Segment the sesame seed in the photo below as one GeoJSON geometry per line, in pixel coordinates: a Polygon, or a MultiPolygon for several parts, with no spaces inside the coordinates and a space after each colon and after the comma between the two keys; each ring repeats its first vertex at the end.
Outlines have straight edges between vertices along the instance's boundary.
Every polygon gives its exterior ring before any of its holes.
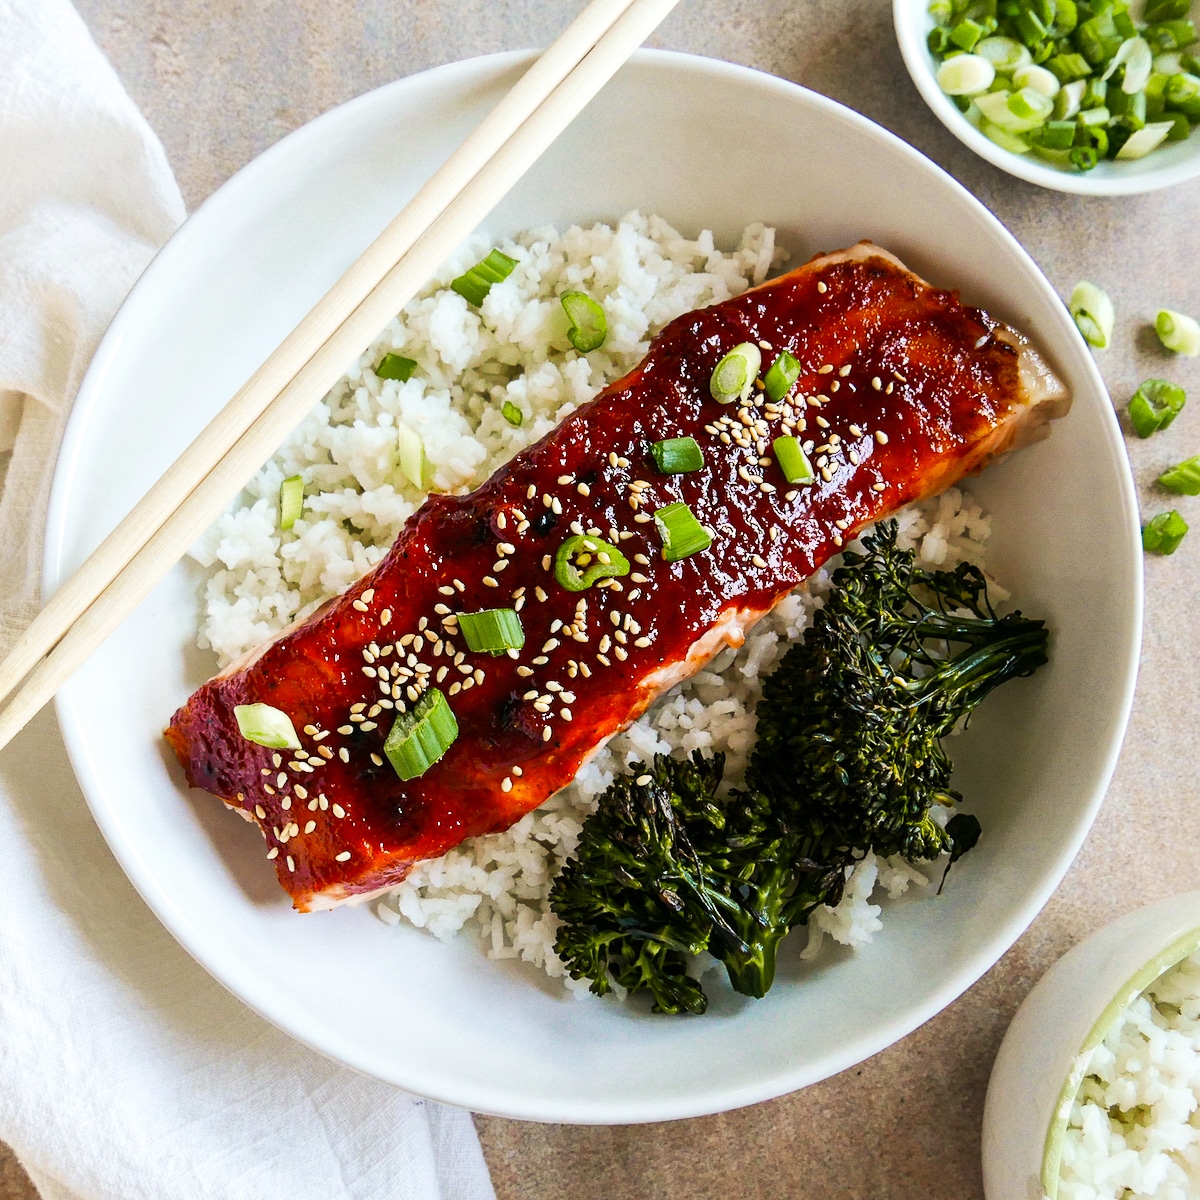
{"type": "Polygon", "coordinates": [[[756,553],[751,559],[752,564],[760,569],[765,569],[768,565],[764,559],[756,553]]]}
{"type": "Polygon", "coordinates": [[[530,677],[533,673],[531,668],[521,665],[523,666],[518,666],[516,670],[518,675],[524,678],[530,677]]]}
{"type": "Polygon", "coordinates": [[[271,847],[266,856],[268,860],[274,860],[279,854],[279,847],[271,847]]]}
{"type": "Polygon", "coordinates": [[[345,763],[349,763],[350,759],[349,751],[345,746],[338,749],[338,757],[345,763]]]}
{"type": "Polygon", "coordinates": [[[447,605],[441,603],[434,605],[434,612],[443,616],[450,614],[451,610],[447,605]]]}
{"type": "Polygon", "coordinates": [[[453,596],[455,592],[453,587],[449,585],[442,585],[437,589],[440,594],[447,596],[453,596]]]}
{"type": "Polygon", "coordinates": [[[652,776],[649,774],[642,774],[635,781],[638,786],[648,786],[653,780],[652,776]]]}
{"type": "Polygon", "coordinates": [[[337,803],[332,804],[332,812],[336,818],[341,819],[345,817],[346,813],[343,807],[337,803]]]}
{"type": "Polygon", "coordinates": [[[611,662],[605,653],[598,653],[595,658],[603,665],[607,667],[611,666],[611,662]]]}
{"type": "Polygon", "coordinates": [[[988,343],[989,335],[985,334],[976,340],[975,345],[975,349],[980,349],[988,343]]]}
{"type": "Polygon", "coordinates": [[[294,860],[291,855],[287,855],[286,860],[287,866],[289,871],[294,871],[295,867],[294,860]]]}
{"type": "Polygon", "coordinates": [[[280,788],[284,787],[287,782],[287,776],[282,771],[277,775],[276,782],[276,786],[280,788]]]}
{"type": "Polygon", "coordinates": [[[493,576],[484,576],[483,581],[484,585],[493,588],[499,588],[499,583],[493,576]]]}
{"type": "Polygon", "coordinates": [[[874,435],[877,442],[882,445],[887,444],[889,439],[887,433],[881,430],[877,430],[874,435]]]}
{"type": "Polygon", "coordinates": [[[620,661],[624,661],[628,658],[627,653],[621,646],[615,646],[613,652],[616,658],[620,661]]]}
{"type": "Polygon", "coordinates": [[[893,394],[894,388],[894,382],[889,382],[884,390],[885,394],[889,395],[893,394]]]}
{"type": "Polygon", "coordinates": [[[843,538],[839,535],[835,534],[832,539],[835,545],[839,547],[843,546],[843,538]]]}
{"type": "Polygon", "coordinates": [[[852,368],[851,364],[845,364],[838,371],[839,376],[846,378],[850,373],[852,368]]]}
{"type": "Polygon", "coordinates": [[[878,390],[882,389],[882,382],[879,376],[874,376],[871,380],[871,385],[873,389],[878,390]]]}
{"type": "Polygon", "coordinates": [[[543,728],[542,741],[547,743],[552,738],[552,729],[548,725],[543,728]]]}
{"type": "Polygon", "coordinates": [[[826,284],[822,281],[818,281],[817,286],[817,291],[823,294],[826,293],[828,289],[826,284]]]}
{"type": "Polygon", "coordinates": [[[634,645],[641,648],[648,647],[651,643],[651,639],[645,636],[635,639],[634,645]]]}
{"type": "Polygon", "coordinates": [[[878,482],[871,486],[875,492],[882,492],[886,490],[886,486],[883,482],[878,482]]]}
{"type": "Polygon", "coordinates": [[[590,496],[590,489],[588,485],[584,483],[579,483],[576,489],[579,495],[586,497],[590,496]]]}
{"type": "Polygon", "coordinates": [[[368,605],[360,599],[355,599],[352,603],[352,607],[359,612],[365,613],[369,611],[368,605]]]}
{"type": "Polygon", "coordinates": [[[377,753],[373,752],[370,755],[370,759],[375,766],[383,766],[383,760],[377,753]]]}
{"type": "Polygon", "coordinates": [[[316,828],[316,822],[313,820],[309,820],[304,827],[304,834],[311,834],[316,828]]]}
{"type": "Polygon", "coordinates": [[[537,494],[537,488],[535,484],[530,484],[526,492],[526,497],[531,500],[535,498],[537,494]]]}
{"type": "Polygon", "coordinates": [[[297,798],[302,801],[308,799],[308,790],[301,785],[297,784],[294,788],[294,792],[297,798]]]}
{"type": "Polygon", "coordinates": [[[504,530],[507,525],[507,519],[503,511],[500,511],[496,517],[496,524],[499,529],[504,530]]]}
{"type": "Polygon", "coordinates": [[[831,374],[834,370],[833,364],[825,364],[818,368],[817,374],[824,375],[831,374]]]}
{"type": "Polygon", "coordinates": [[[260,805],[256,805],[254,810],[257,817],[261,820],[265,820],[267,815],[264,808],[260,805]]]}
{"type": "Polygon", "coordinates": [[[335,856],[335,861],[342,862],[348,861],[351,857],[351,851],[344,851],[335,856]]]}
{"type": "Polygon", "coordinates": [[[512,790],[512,779],[506,776],[501,783],[501,790],[506,793],[512,790]]]}

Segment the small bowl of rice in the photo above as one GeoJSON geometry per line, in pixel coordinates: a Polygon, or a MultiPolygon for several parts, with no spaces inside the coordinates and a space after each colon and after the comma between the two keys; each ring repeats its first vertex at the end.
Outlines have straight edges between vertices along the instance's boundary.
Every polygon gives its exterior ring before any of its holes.
{"type": "Polygon", "coordinates": [[[1189,1200],[1200,1195],[1200,891],[1161,901],[1124,916],[1071,950],[1046,973],[1021,1006],[1001,1045],[990,1080],[983,1121],[983,1171],[987,1200],[1189,1200]]]}

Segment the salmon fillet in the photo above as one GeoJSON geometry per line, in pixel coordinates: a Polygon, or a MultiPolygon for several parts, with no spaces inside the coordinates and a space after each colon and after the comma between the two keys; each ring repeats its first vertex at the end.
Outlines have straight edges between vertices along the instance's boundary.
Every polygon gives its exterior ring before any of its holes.
{"type": "Polygon", "coordinates": [[[1044,430],[1070,403],[1064,388],[1019,334],[911,273],[895,257],[862,242],[714,306],[683,315],[655,338],[646,360],[465,496],[431,495],[405,526],[385,559],[349,591],[207,682],[175,713],[165,734],[192,785],[210,791],[259,827],[282,885],[301,912],[367,899],[399,884],[417,861],[442,854],[466,838],[504,829],[570,781],[586,758],[669,687],[695,673],[725,646],[739,646],[749,628],[864,526],[946,487],[1044,430]],[[419,777],[403,783],[383,752],[392,721],[430,686],[446,696],[460,732],[443,757],[419,777]],[[801,365],[797,382],[778,404],[756,390],[745,403],[720,404],[710,396],[709,379],[722,355],[746,340],[763,346],[763,371],[785,347],[801,365]],[[566,539],[581,532],[613,543],[630,562],[630,573],[572,592],[556,582],[553,557],[566,539]],[[497,656],[468,650],[456,614],[505,607],[519,610],[526,646],[497,656]],[[712,534],[711,547],[679,561],[666,562],[653,511],[682,500],[712,534]],[[241,737],[233,708],[261,701],[289,714],[304,749],[273,751],[241,737]],[[771,441],[787,432],[810,444],[817,475],[812,485],[790,487],[772,456],[771,441]],[[657,474],[649,445],[674,436],[692,436],[704,450],[704,468],[677,476],[657,474]]]}

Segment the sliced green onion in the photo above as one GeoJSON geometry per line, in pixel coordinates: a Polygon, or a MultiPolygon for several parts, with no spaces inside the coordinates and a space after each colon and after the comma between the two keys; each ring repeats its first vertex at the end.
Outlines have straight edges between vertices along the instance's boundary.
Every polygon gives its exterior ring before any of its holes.
{"type": "Polygon", "coordinates": [[[1115,315],[1111,299],[1101,288],[1087,281],[1082,281],[1075,285],[1069,303],[1069,309],[1081,333],[1089,344],[1098,349],[1107,348],[1111,336],[1115,315]]]}
{"type": "Polygon", "coordinates": [[[411,710],[397,716],[384,744],[384,752],[399,778],[404,782],[421,776],[439,761],[458,737],[458,724],[444,694],[437,688],[431,688],[424,692],[411,710]]]}
{"type": "Polygon", "coordinates": [[[1099,157],[1095,149],[1089,146],[1073,147],[1068,155],[1069,162],[1078,169],[1084,171],[1093,169],[1097,165],[1099,157]]]}
{"type": "Polygon", "coordinates": [[[268,748],[297,750],[303,748],[290,717],[279,709],[263,703],[235,706],[233,711],[241,736],[251,742],[268,748]]]}
{"type": "Polygon", "coordinates": [[[699,522],[688,505],[683,502],[677,502],[656,510],[653,516],[663,544],[662,556],[665,561],[678,561],[709,548],[712,542],[712,537],[699,522]]]}
{"type": "Polygon", "coordinates": [[[1029,152],[1031,148],[1029,141],[1019,135],[1011,133],[989,120],[985,119],[980,122],[980,131],[994,143],[1007,151],[1017,154],[1024,154],[1029,152]]]}
{"type": "Polygon", "coordinates": [[[1188,17],[1193,0],[1147,0],[1144,12],[1144,19],[1151,23],[1188,17]]]}
{"type": "MultiPolygon", "coordinates": [[[[1007,103],[1008,111],[1022,123],[1031,122],[1035,125],[1040,125],[1048,119],[1054,109],[1051,98],[1043,92],[1030,86],[1024,86],[1009,96],[1007,103]]],[[[1025,131],[1014,127],[1009,130],[1016,133],[1025,131]]]]}
{"type": "Polygon", "coordinates": [[[710,392],[714,399],[723,404],[730,403],[735,400],[744,401],[749,395],[761,367],[761,351],[755,343],[745,342],[736,346],[721,359],[714,370],[710,382],[710,392]]]}
{"type": "Polygon", "coordinates": [[[1142,543],[1145,551],[1166,555],[1172,554],[1178,548],[1189,528],[1186,522],[1176,510],[1157,514],[1142,529],[1142,543]]]}
{"type": "Polygon", "coordinates": [[[525,636],[519,614],[512,608],[502,608],[457,614],[459,629],[470,650],[477,652],[500,654],[510,649],[522,649],[525,643],[525,636]]]}
{"type": "Polygon", "coordinates": [[[575,535],[565,540],[560,546],[555,557],[555,578],[562,587],[571,592],[585,591],[602,578],[624,576],[630,572],[630,562],[615,545],[591,535],[575,535]]]}
{"type": "Polygon", "coordinates": [[[1045,39],[1048,33],[1046,26],[1033,10],[1025,9],[1016,13],[1012,19],[1013,26],[1020,40],[1027,46],[1031,48],[1035,47],[1045,39]]]}
{"type": "Polygon", "coordinates": [[[450,286],[456,292],[461,295],[471,304],[477,307],[481,305],[495,283],[505,280],[512,273],[518,261],[493,248],[486,257],[462,275],[453,280],[450,286]]]}
{"type": "Polygon", "coordinates": [[[1090,79],[1085,81],[1085,89],[1081,104],[1081,109],[1088,110],[1105,107],[1108,89],[1108,85],[1106,81],[1098,79],[1090,79]]]}
{"type": "Polygon", "coordinates": [[[988,60],[997,73],[1008,74],[1032,62],[1032,56],[1029,49],[1014,39],[1004,36],[993,36],[981,40],[975,48],[974,53],[988,60]]]}
{"type": "Polygon", "coordinates": [[[797,380],[801,372],[801,365],[788,350],[784,350],[776,358],[766,373],[763,380],[766,394],[773,401],[782,400],[797,380]]]}
{"type": "Polygon", "coordinates": [[[601,305],[583,292],[571,291],[562,294],[560,301],[571,324],[568,337],[573,347],[581,353],[588,353],[600,347],[605,341],[607,334],[606,315],[601,305]]]}
{"type": "Polygon", "coordinates": [[[400,423],[398,427],[398,450],[400,471],[412,486],[422,490],[427,490],[431,482],[431,475],[423,442],[420,436],[406,424],[400,423]]]}
{"type": "Polygon", "coordinates": [[[1076,120],[1081,127],[1103,133],[1105,128],[1112,118],[1112,114],[1106,106],[1090,108],[1085,108],[1077,115],[1076,120]]]}
{"type": "Polygon", "coordinates": [[[651,451],[658,471],[663,474],[681,474],[701,469],[704,465],[704,456],[699,444],[690,436],[660,440],[652,444],[651,451]]]}
{"type": "Polygon", "coordinates": [[[1198,39],[1195,27],[1191,20],[1182,19],[1154,23],[1143,29],[1143,37],[1157,53],[1167,52],[1184,48],[1194,43],[1198,39]]]}
{"type": "Polygon", "coordinates": [[[1165,141],[1175,126],[1172,121],[1146,124],[1142,129],[1133,132],[1115,156],[1117,160],[1129,160],[1141,158],[1150,153],[1165,141]]]}
{"type": "Polygon", "coordinates": [[[1074,80],[1063,85],[1056,96],[1052,118],[1058,120],[1071,120],[1080,111],[1082,98],[1086,88],[1086,83],[1082,80],[1074,80]]]}
{"type": "Polygon", "coordinates": [[[1185,73],[1181,73],[1170,76],[1164,90],[1164,98],[1168,107],[1183,112],[1193,121],[1200,120],[1200,77],[1185,73]]]}
{"type": "Polygon", "coordinates": [[[1189,357],[1194,357],[1200,354],[1200,324],[1189,316],[1172,310],[1162,309],[1156,314],[1155,329],[1164,347],[1177,353],[1189,357]]]}
{"type": "Polygon", "coordinates": [[[1153,67],[1154,72],[1172,76],[1188,69],[1182,65],[1182,54],[1178,51],[1172,51],[1155,55],[1153,67]]]}
{"type": "Polygon", "coordinates": [[[1045,66],[1063,84],[1084,80],[1092,71],[1090,64],[1083,56],[1077,53],[1069,52],[1056,55],[1047,60],[1045,66]]]}
{"type": "Polygon", "coordinates": [[[992,84],[996,75],[995,67],[985,58],[971,53],[964,53],[945,60],[939,67],[936,74],[937,83],[944,93],[951,96],[974,95],[985,92],[992,84]]]}
{"type": "Polygon", "coordinates": [[[1180,113],[1165,114],[1170,118],[1172,126],[1167,135],[1167,141],[1177,141],[1185,139],[1190,136],[1191,126],[1186,114],[1180,113]]]}
{"type": "Polygon", "coordinates": [[[1013,75],[1013,84],[1020,89],[1031,89],[1051,99],[1056,96],[1061,86],[1057,77],[1045,67],[1036,65],[1030,65],[1017,69],[1013,75]]]}
{"type": "Polygon", "coordinates": [[[985,30],[982,25],[969,18],[965,18],[950,30],[949,39],[954,45],[969,53],[984,35],[985,30]]]}
{"type": "Polygon", "coordinates": [[[303,512],[304,490],[303,479],[299,474],[283,480],[280,487],[280,529],[285,531],[293,528],[296,520],[300,518],[303,512]]]}
{"type": "Polygon", "coordinates": [[[1167,428],[1186,404],[1186,393],[1183,388],[1164,380],[1151,378],[1144,381],[1131,398],[1128,407],[1130,421],[1138,437],[1145,438],[1158,431],[1167,428]]]}
{"type": "Polygon", "coordinates": [[[516,404],[511,401],[505,400],[501,408],[501,413],[505,420],[511,425],[515,427],[520,427],[523,422],[523,416],[522,411],[516,404]]]}
{"type": "Polygon", "coordinates": [[[774,454],[784,476],[789,484],[811,484],[815,478],[815,473],[797,437],[784,435],[775,439],[772,444],[774,454]]]}
{"type": "Polygon", "coordinates": [[[1051,149],[1062,150],[1069,150],[1073,147],[1076,130],[1076,124],[1071,121],[1049,121],[1035,134],[1035,148],[1039,146],[1051,149]]]}
{"type": "Polygon", "coordinates": [[[1159,485],[1173,492],[1194,496],[1200,495],[1200,456],[1195,456],[1172,467],[1158,477],[1157,481],[1159,485]]]}
{"type": "Polygon", "coordinates": [[[375,373],[378,378],[405,382],[410,379],[417,365],[415,360],[393,353],[387,353],[375,369],[375,373]]]}

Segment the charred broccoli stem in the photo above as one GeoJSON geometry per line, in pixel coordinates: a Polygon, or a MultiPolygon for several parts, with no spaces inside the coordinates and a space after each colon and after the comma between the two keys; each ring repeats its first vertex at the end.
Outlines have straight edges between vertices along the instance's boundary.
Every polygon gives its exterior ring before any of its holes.
{"type": "Polygon", "coordinates": [[[659,1013],[704,1012],[708,998],[688,970],[690,958],[706,950],[722,962],[735,991],[760,998],[773,984],[779,943],[819,905],[839,902],[849,868],[869,851],[924,861],[949,851],[951,864],[974,846],[980,833],[976,818],[959,813],[945,825],[931,816],[935,805],[952,806],[962,798],[950,786],[951,764],[940,742],[991,690],[1011,677],[1030,674],[1047,660],[1044,623],[1014,614],[996,617],[980,570],[964,563],[953,571],[927,572],[916,568],[913,552],[898,549],[894,521],[864,539],[864,553],[846,552],[825,605],[765,683],[758,709],[758,739],[743,788],[719,797],[725,756],[658,757],[612,783],[583,827],[577,859],[566,863],[551,892],[551,905],[561,922],[555,947],[574,979],[590,978],[592,992],[606,994],[614,982],[631,991],[649,991],[659,1013]]]}

